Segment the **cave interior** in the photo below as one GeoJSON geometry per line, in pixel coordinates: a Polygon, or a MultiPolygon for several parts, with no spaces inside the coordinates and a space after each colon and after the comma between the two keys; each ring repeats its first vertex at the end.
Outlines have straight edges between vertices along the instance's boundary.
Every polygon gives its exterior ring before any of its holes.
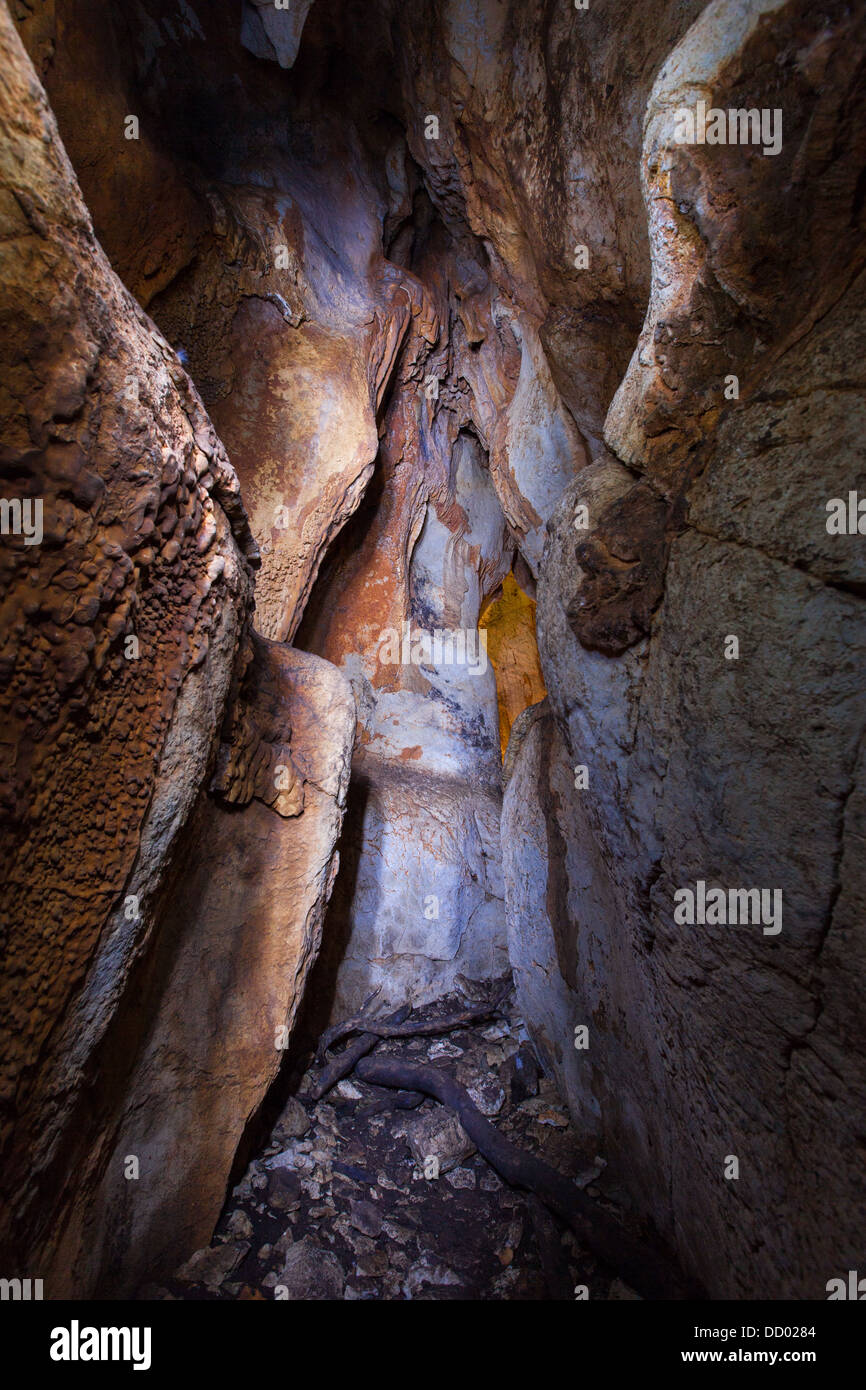
{"type": "Polygon", "coordinates": [[[51,1298],[548,1300],[824,1298],[828,1280],[855,1266],[866,1210],[863,830],[864,475],[866,11],[834,0],[656,0],[648,9],[625,0],[134,0],[0,0],[0,405],[3,919],[0,1251],[9,1274],[44,1279],[51,1298]],[[778,113],[780,144],[680,139],[676,112],[701,100],[713,108],[778,113]],[[40,536],[6,525],[21,504],[40,536]]]}

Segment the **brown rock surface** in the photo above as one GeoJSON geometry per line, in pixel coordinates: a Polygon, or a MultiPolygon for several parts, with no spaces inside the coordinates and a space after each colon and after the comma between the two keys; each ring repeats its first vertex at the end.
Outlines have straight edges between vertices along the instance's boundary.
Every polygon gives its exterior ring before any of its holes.
{"type": "MultiPolygon", "coordinates": [[[[645,328],[606,422],[606,441],[626,464],[599,461],[569,490],[555,518],[539,591],[539,640],[547,684],[570,764],[588,768],[587,789],[576,791],[570,831],[549,804],[537,733],[519,749],[508,797],[535,781],[541,842],[559,826],[566,850],[565,875],[541,854],[536,870],[557,902],[569,895],[577,931],[575,976],[525,1010],[561,1047],[574,1022],[589,1024],[591,1045],[578,1062],[565,1050],[556,1063],[576,1113],[595,1125],[605,1152],[627,1153],[631,1190],[716,1297],[824,1297],[827,1278],[854,1259],[866,1201],[850,1117],[862,1108],[866,1079],[855,1017],[862,944],[851,909],[863,894],[862,867],[851,849],[863,832],[856,787],[864,721],[862,579],[856,539],[828,536],[826,502],[863,478],[853,437],[862,393],[862,212],[854,192],[864,120],[833,114],[862,99],[851,10],[835,10],[831,30],[805,5],[711,5],[662,68],[646,113],[644,166],[654,278],[645,328]],[[777,158],[743,147],[677,146],[670,142],[674,107],[711,91],[714,103],[784,108],[784,146],[777,158]],[[760,925],[677,926],[674,893],[701,880],[728,888],[779,888],[785,905],[781,932],[766,935],[760,925]],[[590,534],[574,555],[573,508],[589,500],[590,534]],[[726,404],[721,387],[728,371],[739,376],[740,399],[726,404]],[[740,1179],[726,1182],[722,1170],[728,1154],[740,1157],[740,1179]],[[667,539],[651,513],[668,505],[667,539]],[[739,658],[724,658],[729,635],[739,638],[739,658]]],[[[530,910],[553,960],[557,917],[538,927],[543,885],[527,902],[528,859],[518,858],[507,880],[512,931],[530,910]]]]}
{"type": "Polygon", "coordinates": [[[5,1267],[45,1278],[47,1296],[130,1290],[162,1262],[172,1267],[209,1237],[241,1133],[276,1073],[293,1021],[331,887],[354,731],[354,701],[340,674],[316,658],[247,639],[256,548],[226,452],[176,354],[112,271],[97,240],[41,88],[3,7],[0,11],[5,83],[0,98],[3,202],[3,496],[43,502],[44,538],[32,547],[23,535],[2,537],[3,594],[6,883],[3,1106],[5,1267]],[[205,793],[213,773],[225,807],[205,793]],[[224,715],[226,744],[216,762],[224,715]]]}
{"type": "Polygon", "coordinates": [[[99,1159],[99,1184],[90,1213],[67,1234],[60,1255],[71,1288],[92,1283],[99,1292],[132,1293],[148,1278],[161,1278],[209,1238],[225,1197],[226,1180],[245,1128],[275,1078],[289,1041],[308,972],[319,948],[324,910],[339,862],[334,853],[345,803],[355,723],[354,701],[348,683],[332,665],[305,653],[256,638],[253,675],[244,681],[247,721],[258,739],[278,708],[291,723],[291,758],[305,795],[302,814],[290,814],[256,796],[244,809],[207,795],[199,799],[174,876],[168,885],[158,947],[135,981],[135,1006],[123,1016],[123,1033],[143,1035],[135,1066],[124,1079],[119,1119],[99,1159]],[[129,1155],[139,1158],[139,1180],[128,1182],[124,1165],[129,1155]]]}
{"type": "Polygon", "coordinates": [[[97,1048],[126,985],[129,969],[154,927],[154,897],[176,839],[207,771],[251,602],[250,561],[255,555],[233,471],[189,380],[170,347],[113,273],[96,239],[47,103],[4,6],[0,11],[3,81],[0,91],[2,214],[2,463],[4,496],[41,502],[44,534],[40,545],[10,534],[2,536],[3,814],[5,843],[2,871],[7,968],[3,982],[4,1249],[20,1229],[46,1229],[85,1137],[70,1129],[97,1048]]]}

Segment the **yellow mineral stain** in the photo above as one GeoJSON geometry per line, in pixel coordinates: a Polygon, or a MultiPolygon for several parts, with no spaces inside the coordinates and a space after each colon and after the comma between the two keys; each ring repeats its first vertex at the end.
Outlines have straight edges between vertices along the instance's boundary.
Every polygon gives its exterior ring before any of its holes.
{"type": "Polygon", "coordinates": [[[496,677],[501,747],[503,759],[513,724],[523,710],[545,698],[546,692],[537,649],[535,616],[537,604],[519,586],[513,574],[509,573],[503,582],[501,594],[490,601],[483,609],[479,619],[479,629],[487,632],[487,652],[496,677]]]}

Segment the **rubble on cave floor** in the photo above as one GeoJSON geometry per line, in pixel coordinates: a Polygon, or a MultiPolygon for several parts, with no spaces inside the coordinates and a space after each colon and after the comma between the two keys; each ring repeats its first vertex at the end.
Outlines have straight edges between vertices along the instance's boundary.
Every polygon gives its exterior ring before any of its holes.
{"type": "MultiPolygon", "coordinates": [[[[508,1187],[476,1150],[453,1114],[430,1098],[411,1110],[395,1108],[394,1098],[350,1075],[318,1103],[302,1102],[319,1073],[313,1065],[285,1107],[262,1154],[251,1163],[229,1199],[210,1246],[197,1252],[163,1287],[143,1290],[143,1296],[180,1299],[511,1300],[573,1299],[582,1284],[593,1299],[638,1297],[605,1269],[532,1196],[508,1187]]],[[[573,1179],[622,1218],[624,1206],[602,1191],[604,1160],[587,1154],[550,1080],[542,1072],[511,994],[493,1021],[463,1027],[446,1035],[380,1041],[376,1051],[442,1066],[467,1087],[476,1105],[505,1135],[573,1179]]],[[[413,1014],[426,1019],[463,1002],[452,996],[413,1014]]]]}

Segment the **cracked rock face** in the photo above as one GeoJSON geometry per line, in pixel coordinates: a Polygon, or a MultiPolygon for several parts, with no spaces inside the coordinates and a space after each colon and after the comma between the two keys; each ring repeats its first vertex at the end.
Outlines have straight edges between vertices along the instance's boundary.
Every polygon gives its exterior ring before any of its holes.
{"type": "MultiPolygon", "coordinates": [[[[855,537],[828,535],[825,504],[863,476],[853,438],[862,396],[862,231],[854,238],[863,125],[832,113],[858,99],[851,14],[840,10],[831,33],[802,5],[713,5],[663,64],[647,108],[643,165],[653,265],[653,291],[634,357],[608,412],[604,438],[618,458],[589,468],[559,506],[539,586],[540,644],[547,685],[570,763],[588,765],[588,789],[572,793],[564,880],[540,838],[539,871],[578,925],[576,976],[558,989],[559,1044],[574,1024],[588,1024],[592,1041],[584,1063],[563,1054],[556,1063],[578,1113],[600,1129],[599,1142],[628,1153],[635,1189],[660,1229],[675,1232],[704,1283],[721,1297],[823,1297],[827,1274],[854,1254],[866,1196],[851,1155],[866,1082],[855,1025],[863,944],[854,905],[863,898],[862,864],[853,848],[864,831],[857,789],[864,719],[862,554],[855,537]],[[671,110],[701,92],[725,107],[746,90],[750,105],[784,109],[788,127],[779,157],[671,143],[671,110]],[[678,927],[673,917],[674,893],[700,879],[725,887],[781,889],[785,918],[778,935],[753,925],[678,927]],[[721,381],[729,370],[739,376],[739,400],[725,405],[721,381]],[[575,549],[574,510],[584,501],[591,519],[575,549]],[[741,1158],[738,1184],[721,1182],[726,1155],[741,1158]],[[739,660],[724,659],[729,634],[739,641],[739,660]]],[[[535,729],[518,751],[505,814],[516,815],[520,779],[536,782],[537,815],[562,834],[562,804],[551,807],[535,729]]],[[[517,872],[506,874],[512,921],[536,872],[518,855],[517,872]]],[[[547,1039],[555,1033],[547,991],[536,1012],[547,1039]]],[[[558,941],[549,913],[548,956],[558,941]]]]}
{"type": "Polygon", "coordinates": [[[42,509],[42,543],[4,536],[0,560],[3,571],[4,907],[5,947],[15,967],[4,975],[3,1129],[6,1237],[14,1241],[18,1222],[39,1230],[62,1200],[63,1169],[81,1159],[87,1140],[74,1132],[77,1109],[134,961],[155,926],[157,890],[209,762],[232,679],[235,652],[250,617],[255,552],[233,470],[188,377],[168,344],[112,271],[96,238],[45,98],[4,7],[0,17],[2,51],[3,325],[2,469],[4,498],[33,500],[42,509]]]}
{"type": "MultiPolygon", "coordinates": [[[[858,1264],[866,1191],[855,1164],[866,1085],[863,1057],[863,538],[827,527],[827,501],[866,487],[863,465],[865,18],[842,0],[658,0],[651,17],[627,0],[577,10],[559,0],[295,0],[279,9],[260,0],[147,0],[94,26],[75,0],[0,4],[1,497],[20,526],[0,544],[5,924],[2,1249],[30,1251],[51,1293],[133,1292],[199,1255],[185,1277],[218,1284],[254,1267],[244,1211],[223,1256],[206,1250],[232,1172],[307,1006],[320,1025],[362,1005],[420,1004],[511,969],[533,1047],[586,1146],[712,1297],[823,1297],[828,1278],[858,1264]],[[678,143],[678,113],[697,105],[782,113],[781,145],[678,143]],[[781,892],[780,923],[678,922],[677,894],[698,887],[781,892]]],[[[267,1264],[295,1296],[342,1297],[340,1266],[289,1240],[267,1264]]],[[[268,1168],[269,1206],[291,1213],[310,1192],[268,1168]]],[[[478,1081],[486,1114],[502,1103],[478,1081]]]]}
{"type": "Polygon", "coordinates": [[[113,272],[96,237],[45,97],[4,6],[0,14],[5,82],[1,104],[3,208],[3,497],[42,508],[40,544],[17,536],[3,541],[4,789],[6,940],[3,1097],[4,1250],[17,1266],[24,1247],[54,1295],[132,1288],[159,1263],[202,1244],[218,1214],[231,1162],[246,1123],[275,1075],[291,1029],[333,879],[354,734],[354,700],[345,679],[317,658],[249,638],[254,566],[260,563],[233,467],[177,354],[113,272]],[[128,1179],[131,1158],[145,1193],[128,1179]]]}

